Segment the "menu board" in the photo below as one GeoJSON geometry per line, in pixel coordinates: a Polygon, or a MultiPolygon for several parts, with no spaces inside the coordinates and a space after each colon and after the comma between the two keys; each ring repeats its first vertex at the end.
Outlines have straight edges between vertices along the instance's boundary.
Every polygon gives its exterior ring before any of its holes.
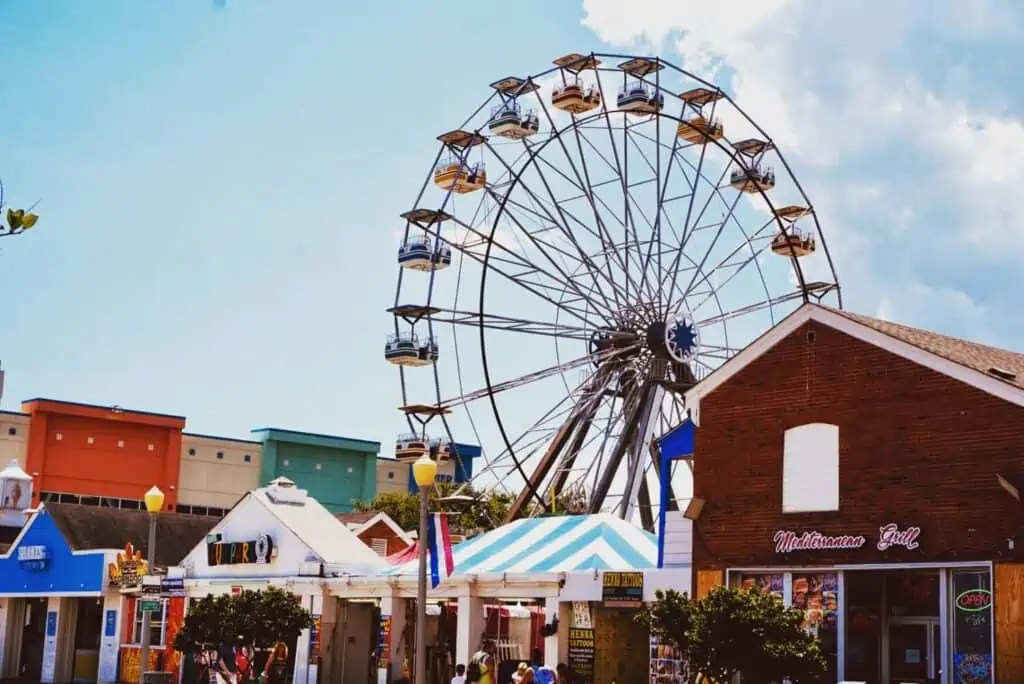
{"type": "Polygon", "coordinates": [[[661,642],[658,636],[652,634],[650,638],[650,657],[649,678],[650,684],[685,684],[688,680],[688,673],[679,651],[674,645],[661,642]]]}
{"type": "Polygon", "coordinates": [[[993,681],[992,652],[992,595],[989,572],[954,572],[952,576],[952,592],[954,600],[954,657],[954,671],[957,684],[989,684],[993,681]]]}
{"type": "Polygon", "coordinates": [[[575,681],[581,684],[594,684],[595,636],[594,628],[570,628],[568,636],[569,643],[568,648],[568,664],[577,677],[575,681]]]}
{"type": "Polygon", "coordinates": [[[744,590],[754,588],[771,595],[781,600],[784,598],[784,574],[780,573],[776,574],[743,574],[741,580],[741,585],[744,590]]]}
{"type": "Polygon", "coordinates": [[[794,573],[792,579],[792,595],[791,606],[805,611],[804,627],[816,634],[820,628],[836,629],[838,622],[838,574],[798,574],[794,573]]]}

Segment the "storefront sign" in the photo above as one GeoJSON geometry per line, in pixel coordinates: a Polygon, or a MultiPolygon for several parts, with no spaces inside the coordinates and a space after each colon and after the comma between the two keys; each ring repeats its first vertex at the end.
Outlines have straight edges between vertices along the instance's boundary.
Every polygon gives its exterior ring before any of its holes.
{"type": "Polygon", "coordinates": [[[208,566],[247,564],[264,564],[270,561],[273,551],[273,542],[270,536],[266,534],[260,534],[255,540],[236,542],[208,542],[207,548],[208,552],[208,566]]]}
{"type": "Polygon", "coordinates": [[[602,600],[605,607],[636,608],[643,607],[643,583],[644,577],[642,572],[607,572],[603,574],[602,595],[602,600]]]}
{"type": "Polygon", "coordinates": [[[856,549],[863,547],[866,542],[866,538],[862,536],[844,535],[834,536],[824,535],[816,531],[811,531],[800,533],[788,530],[778,530],[773,537],[776,553],[789,553],[794,551],[856,549]]]}
{"type": "Polygon", "coordinates": [[[594,629],[570,628],[568,636],[568,664],[577,677],[576,681],[580,684],[594,684],[595,638],[594,629]]]}
{"type": "Polygon", "coordinates": [[[141,552],[135,550],[130,542],[125,545],[124,551],[118,553],[115,562],[108,565],[108,579],[111,586],[122,588],[133,587],[140,585],[143,577],[148,573],[148,564],[143,558],[141,552]]]}
{"type": "MultiPolygon", "coordinates": [[[[776,552],[781,554],[802,551],[837,550],[852,550],[861,549],[868,542],[864,535],[828,535],[815,531],[798,532],[790,530],[777,530],[773,537],[776,552]]],[[[895,547],[902,547],[908,550],[913,550],[919,548],[920,527],[913,526],[901,529],[895,522],[879,526],[878,539],[876,547],[880,552],[895,547]]]]}
{"type": "Polygon", "coordinates": [[[160,595],[164,597],[185,597],[187,592],[184,586],[184,578],[162,578],[160,582],[160,595]]]}
{"type": "Polygon", "coordinates": [[[879,540],[877,543],[878,550],[882,551],[895,546],[900,546],[910,550],[916,549],[919,545],[917,540],[921,533],[921,527],[912,526],[901,530],[896,523],[889,523],[879,528],[879,540]]]}
{"type": "Polygon", "coordinates": [[[958,610],[973,612],[982,611],[990,608],[992,604],[992,597],[991,592],[985,589],[975,588],[963,592],[958,595],[955,600],[955,604],[958,610]]]}
{"type": "Polygon", "coordinates": [[[20,567],[29,570],[43,570],[48,567],[51,556],[48,547],[41,545],[18,546],[17,553],[17,559],[20,567]]]}
{"type": "Polygon", "coordinates": [[[379,670],[386,670],[389,666],[391,658],[391,616],[381,615],[379,623],[377,658],[378,662],[377,666],[379,670]]]}
{"type": "Polygon", "coordinates": [[[321,616],[316,614],[313,618],[313,625],[310,631],[309,656],[309,664],[315,664],[319,662],[320,652],[321,628],[321,616]]]}

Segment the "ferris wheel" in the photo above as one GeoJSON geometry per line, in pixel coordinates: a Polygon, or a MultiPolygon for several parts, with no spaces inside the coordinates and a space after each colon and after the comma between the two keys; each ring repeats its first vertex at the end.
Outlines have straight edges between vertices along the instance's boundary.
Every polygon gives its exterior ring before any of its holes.
{"type": "Polygon", "coordinates": [[[480,443],[486,451],[469,479],[474,488],[498,488],[516,495],[509,518],[543,513],[569,493],[590,512],[611,511],[652,525],[651,494],[658,464],[651,445],[685,418],[684,392],[805,301],[841,305],[840,287],[814,208],[769,136],[719,88],[657,57],[568,54],[537,75],[505,78],[490,84],[490,97],[457,128],[439,136],[440,149],[417,198],[405,213],[391,334],[385,345],[385,359],[399,367],[404,411],[410,431],[396,442],[396,457],[412,461],[427,451],[468,477],[469,466],[453,444],[480,443]]]}

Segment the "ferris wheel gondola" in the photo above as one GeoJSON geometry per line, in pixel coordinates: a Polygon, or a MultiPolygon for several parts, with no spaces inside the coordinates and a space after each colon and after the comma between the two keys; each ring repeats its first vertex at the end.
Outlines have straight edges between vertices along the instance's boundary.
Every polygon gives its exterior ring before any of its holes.
{"type": "MultiPolygon", "coordinates": [[[[459,128],[438,136],[442,147],[412,208],[401,216],[407,222],[393,307],[394,329],[384,355],[399,368],[404,413],[418,445],[454,444],[456,431],[484,445],[486,463],[473,474],[473,486],[504,489],[515,496],[510,517],[541,514],[567,492],[585,500],[587,511],[615,510],[622,518],[638,514],[647,527],[652,523],[653,443],[687,416],[683,393],[802,302],[841,303],[840,288],[816,213],[772,139],[719,88],[659,58],[574,53],[555,60],[553,68],[529,77],[509,77],[491,84],[492,94],[459,128]]],[[[445,454],[469,475],[456,450],[417,446],[418,452],[445,454]]]]}

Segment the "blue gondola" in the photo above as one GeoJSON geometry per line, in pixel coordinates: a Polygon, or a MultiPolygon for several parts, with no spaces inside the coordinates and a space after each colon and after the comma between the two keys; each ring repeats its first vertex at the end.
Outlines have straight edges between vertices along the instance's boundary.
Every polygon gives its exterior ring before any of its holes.
{"type": "Polygon", "coordinates": [[[451,264],[452,256],[452,250],[448,245],[442,245],[435,250],[433,240],[427,235],[409,238],[399,247],[397,259],[401,267],[421,271],[442,270],[451,264]]]}
{"type": "Polygon", "coordinates": [[[389,335],[385,345],[385,359],[394,365],[411,366],[420,365],[418,362],[420,345],[416,336],[411,334],[389,335]]]}
{"type": "Polygon", "coordinates": [[[618,91],[617,103],[618,109],[637,115],[644,115],[656,113],[664,107],[664,96],[641,82],[635,82],[618,91]]]}
{"type": "Polygon", "coordinates": [[[428,452],[429,447],[427,437],[410,433],[401,435],[396,439],[395,453],[396,459],[402,462],[412,462],[418,459],[423,455],[428,452]]]}

